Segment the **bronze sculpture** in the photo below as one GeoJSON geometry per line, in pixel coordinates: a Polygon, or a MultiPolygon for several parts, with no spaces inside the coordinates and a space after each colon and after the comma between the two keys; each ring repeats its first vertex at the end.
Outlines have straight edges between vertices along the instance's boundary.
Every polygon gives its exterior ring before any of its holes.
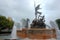
{"type": "Polygon", "coordinates": [[[44,22],[45,22],[44,17],[45,16],[41,16],[42,13],[37,10],[41,8],[38,7],[41,5],[37,5],[39,6],[35,7],[35,19],[32,21],[31,28],[46,28],[46,26],[44,22]],[[39,14],[39,15],[38,16],[38,14],[39,14]]]}

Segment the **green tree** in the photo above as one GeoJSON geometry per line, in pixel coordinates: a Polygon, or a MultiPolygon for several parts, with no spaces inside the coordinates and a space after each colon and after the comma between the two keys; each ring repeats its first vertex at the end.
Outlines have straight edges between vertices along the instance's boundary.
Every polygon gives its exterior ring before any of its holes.
{"type": "Polygon", "coordinates": [[[60,19],[56,19],[56,22],[60,30],[60,19]]]}
{"type": "Polygon", "coordinates": [[[14,25],[14,21],[12,19],[11,21],[4,16],[0,16],[0,30],[7,29],[5,28],[12,29],[13,25],[14,25]]]}

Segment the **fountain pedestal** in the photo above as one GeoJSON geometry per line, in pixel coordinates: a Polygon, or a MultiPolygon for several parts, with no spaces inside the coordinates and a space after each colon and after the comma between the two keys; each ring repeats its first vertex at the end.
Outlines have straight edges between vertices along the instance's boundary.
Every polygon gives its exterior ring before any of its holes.
{"type": "Polygon", "coordinates": [[[33,28],[29,29],[17,30],[17,35],[19,38],[23,38],[36,39],[48,39],[52,38],[56,39],[56,33],[55,29],[38,29],[33,28]]]}

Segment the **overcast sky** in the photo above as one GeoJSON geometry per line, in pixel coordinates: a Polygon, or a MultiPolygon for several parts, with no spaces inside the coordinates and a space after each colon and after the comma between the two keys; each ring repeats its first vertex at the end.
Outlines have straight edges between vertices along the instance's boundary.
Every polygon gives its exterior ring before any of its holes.
{"type": "Polygon", "coordinates": [[[7,16],[14,18],[14,20],[18,22],[19,21],[23,18],[30,18],[32,20],[34,17],[34,1],[35,1],[36,6],[37,4],[41,4],[41,8],[43,8],[41,10],[43,15],[45,15],[45,19],[47,24],[49,24],[50,20],[54,20],[53,21],[57,18],[60,18],[60,0],[5,0],[0,0],[0,15],[3,15],[9,17],[7,16]]]}

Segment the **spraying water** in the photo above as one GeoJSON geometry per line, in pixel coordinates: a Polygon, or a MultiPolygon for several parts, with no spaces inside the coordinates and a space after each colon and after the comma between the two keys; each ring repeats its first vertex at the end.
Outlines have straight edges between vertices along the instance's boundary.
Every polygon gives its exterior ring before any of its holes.
{"type": "Polygon", "coordinates": [[[11,39],[17,39],[16,33],[16,29],[15,22],[14,24],[11,35],[11,39]]]}

